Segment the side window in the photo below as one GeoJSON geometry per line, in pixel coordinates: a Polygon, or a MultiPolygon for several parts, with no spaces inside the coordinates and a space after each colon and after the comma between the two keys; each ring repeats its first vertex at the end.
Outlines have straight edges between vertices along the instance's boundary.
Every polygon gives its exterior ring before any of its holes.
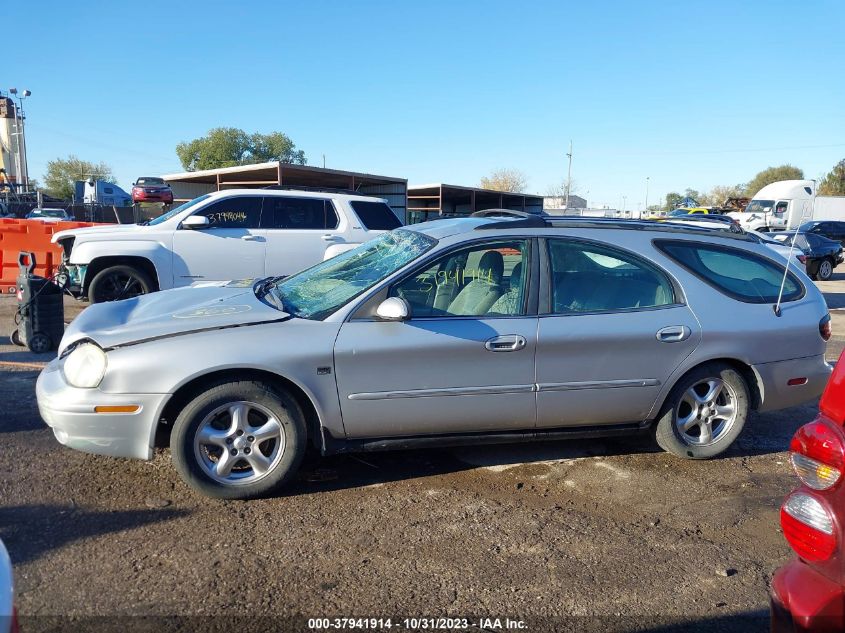
{"type": "Polygon", "coordinates": [[[309,230],[323,230],[336,228],[338,224],[338,216],[331,202],[323,199],[270,196],[264,198],[264,205],[262,215],[262,227],[270,229],[309,230]]]}
{"type": "Polygon", "coordinates": [[[354,200],[349,203],[356,214],[361,221],[365,229],[370,230],[392,230],[401,226],[401,223],[388,205],[382,202],[374,202],[354,200]]]}
{"type": "Polygon", "coordinates": [[[781,216],[787,211],[788,205],[788,201],[781,201],[776,204],[773,214],[781,216]]]}
{"type": "Polygon", "coordinates": [[[453,252],[439,259],[414,275],[391,288],[390,295],[402,297],[410,304],[412,317],[476,316],[490,317],[517,316],[525,314],[528,267],[528,243],[525,239],[479,245],[453,252]]]}
{"type": "Polygon", "coordinates": [[[196,215],[202,215],[208,217],[211,228],[258,228],[261,211],[261,196],[245,196],[241,197],[227,197],[196,212],[196,215]]]}
{"type": "Polygon", "coordinates": [[[602,246],[552,238],[548,243],[551,272],[552,311],[556,314],[631,310],[675,304],[674,289],[668,277],[653,266],[622,252],[602,246]]]}
{"type": "MultiPolygon", "coordinates": [[[[755,254],[732,248],[694,242],[683,242],[661,241],[656,243],[657,247],[685,268],[718,290],[738,300],[751,303],[767,303],[776,301],[784,275],[784,267],[755,254]]],[[[790,272],[787,276],[784,286],[783,301],[795,300],[803,296],[803,288],[797,278],[790,272]]]]}

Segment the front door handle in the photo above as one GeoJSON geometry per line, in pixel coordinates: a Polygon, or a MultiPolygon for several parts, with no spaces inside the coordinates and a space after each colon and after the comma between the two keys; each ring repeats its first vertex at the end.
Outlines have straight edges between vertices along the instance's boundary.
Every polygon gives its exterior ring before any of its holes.
{"type": "Polygon", "coordinates": [[[505,352],[518,351],[526,347],[526,339],[520,335],[504,335],[488,339],[485,343],[485,348],[490,351],[495,352],[505,352]]]}
{"type": "Polygon", "coordinates": [[[253,235],[244,235],[240,238],[245,241],[252,241],[261,242],[265,240],[260,236],[254,235],[253,235]]]}
{"type": "Polygon", "coordinates": [[[342,238],[339,236],[329,234],[321,235],[321,239],[325,241],[338,241],[342,238]]]}
{"type": "Polygon", "coordinates": [[[668,343],[685,341],[691,334],[691,330],[686,326],[668,326],[661,329],[655,334],[658,341],[668,343]]]}

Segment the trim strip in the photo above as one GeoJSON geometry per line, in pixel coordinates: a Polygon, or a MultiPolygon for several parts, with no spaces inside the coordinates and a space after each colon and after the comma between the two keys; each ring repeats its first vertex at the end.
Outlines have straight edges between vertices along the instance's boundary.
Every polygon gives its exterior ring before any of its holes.
{"type": "Polygon", "coordinates": [[[596,389],[623,388],[628,387],[647,387],[660,386],[661,382],[657,379],[630,379],[626,380],[593,381],[575,382],[551,383],[541,383],[537,385],[539,392],[596,389]]]}
{"type": "Polygon", "coordinates": [[[495,386],[469,387],[411,390],[399,391],[354,393],[348,395],[346,399],[356,401],[360,400],[364,401],[409,398],[415,398],[441,396],[455,396],[514,393],[531,393],[535,391],[535,385],[499,385],[495,386]]]}
{"type": "Polygon", "coordinates": [[[523,393],[595,389],[634,387],[647,387],[660,386],[661,382],[656,379],[629,379],[622,380],[570,382],[558,383],[544,383],[529,385],[512,385],[446,388],[378,392],[365,392],[348,394],[347,399],[354,401],[366,401],[447,396],[488,395],[515,393],[523,393]]]}

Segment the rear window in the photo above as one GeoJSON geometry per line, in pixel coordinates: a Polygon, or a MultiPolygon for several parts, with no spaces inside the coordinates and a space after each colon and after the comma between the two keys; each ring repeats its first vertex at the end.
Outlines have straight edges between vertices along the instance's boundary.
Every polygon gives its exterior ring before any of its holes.
{"type": "Polygon", "coordinates": [[[401,226],[401,222],[385,202],[356,201],[349,202],[353,209],[367,230],[392,230],[401,226]]]}
{"type": "MultiPolygon", "coordinates": [[[[784,267],[756,254],[727,247],[686,241],[658,241],[654,244],[673,260],[709,284],[732,298],[749,303],[765,303],[776,302],[784,274],[784,267]]],[[[790,271],[784,284],[783,301],[789,301],[801,298],[804,293],[804,287],[790,271]]]]}

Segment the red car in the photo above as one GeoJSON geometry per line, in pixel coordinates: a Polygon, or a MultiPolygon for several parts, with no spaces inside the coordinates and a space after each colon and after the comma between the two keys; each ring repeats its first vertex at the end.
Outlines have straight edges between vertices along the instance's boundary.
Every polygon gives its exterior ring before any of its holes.
{"type": "Polygon", "coordinates": [[[173,193],[170,187],[162,178],[154,177],[140,177],[133,185],[131,193],[133,203],[148,202],[161,202],[167,204],[173,204],[173,193]]]}
{"type": "Polygon", "coordinates": [[[821,399],[820,411],[816,419],[800,428],[793,437],[790,447],[790,461],[802,484],[787,497],[781,508],[780,519],[784,536],[798,557],[775,572],[771,589],[771,629],[772,633],[789,632],[845,632],[845,482],[845,427],[845,352],[842,353],[821,399]]]}

